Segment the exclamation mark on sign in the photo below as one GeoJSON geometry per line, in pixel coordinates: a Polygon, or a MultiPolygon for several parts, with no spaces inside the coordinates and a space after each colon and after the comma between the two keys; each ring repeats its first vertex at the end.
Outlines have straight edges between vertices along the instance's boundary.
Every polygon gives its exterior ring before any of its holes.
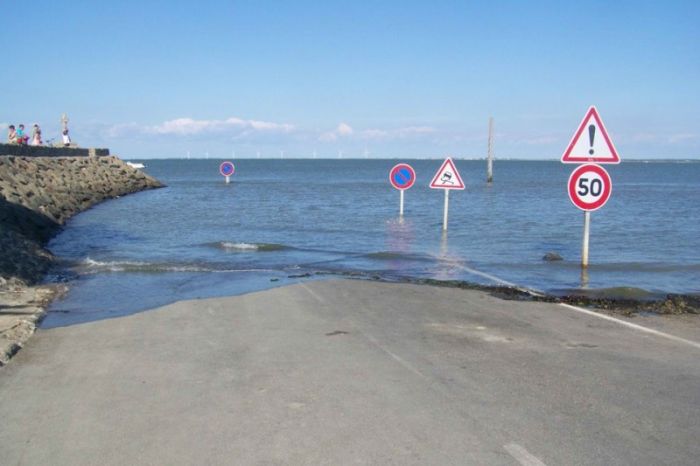
{"type": "Polygon", "coordinates": [[[593,147],[596,129],[595,125],[591,124],[588,128],[589,136],[589,141],[590,145],[589,154],[592,155],[594,154],[594,150],[593,147]]]}

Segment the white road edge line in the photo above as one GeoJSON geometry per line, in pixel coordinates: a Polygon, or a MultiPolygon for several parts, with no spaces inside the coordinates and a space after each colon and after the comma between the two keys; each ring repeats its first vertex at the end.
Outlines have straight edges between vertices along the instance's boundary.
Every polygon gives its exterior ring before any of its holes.
{"type": "Polygon", "coordinates": [[[515,443],[511,443],[503,446],[507,452],[523,466],[547,466],[542,461],[530,453],[523,447],[515,443]]]}
{"type": "Polygon", "coordinates": [[[541,297],[545,296],[544,292],[540,290],[532,288],[526,288],[487,273],[480,271],[459,263],[443,260],[443,262],[475,275],[488,279],[498,284],[510,287],[526,293],[541,297]]]}
{"type": "Polygon", "coordinates": [[[700,349],[700,343],[682,338],[677,336],[656,330],[636,324],[604,314],[567,304],[563,303],[559,303],[560,306],[582,313],[620,324],[621,325],[640,331],[689,345],[696,348],[700,349]]]}
{"type": "MultiPolygon", "coordinates": [[[[700,343],[646,327],[636,324],[604,314],[579,307],[563,303],[557,303],[561,306],[571,310],[591,316],[617,323],[626,327],[684,344],[700,349],[700,343]]],[[[525,290],[532,292],[532,290],[528,290],[489,274],[483,273],[465,266],[458,264],[453,264],[459,267],[463,268],[469,272],[478,274],[497,282],[508,286],[512,286],[518,289],[525,290]]],[[[325,301],[307,286],[303,283],[299,284],[321,303],[325,303],[325,301]]]]}
{"type": "Polygon", "coordinates": [[[310,294],[319,302],[322,304],[325,304],[325,300],[318,295],[318,294],[308,287],[305,283],[301,282],[300,281],[299,285],[303,288],[310,294]]]}
{"type": "MultiPolygon", "coordinates": [[[[559,303],[559,305],[572,310],[602,319],[617,323],[626,327],[681,343],[686,344],[695,348],[700,349],[700,343],[646,327],[600,313],[564,303],[559,303]]],[[[513,287],[519,290],[527,292],[544,297],[544,293],[538,290],[524,288],[502,279],[493,275],[476,270],[464,265],[456,263],[451,264],[466,271],[489,279],[500,284],[513,287]]]]}
{"type": "Polygon", "coordinates": [[[377,348],[389,356],[397,362],[406,369],[420,377],[425,380],[429,380],[430,379],[402,358],[397,355],[386,348],[382,345],[373,337],[366,333],[361,330],[357,329],[357,331],[361,334],[371,343],[377,348]]]}
{"type": "MultiPolygon", "coordinates": [[[[364,332],[358,329],[355,329],[373,345],[396,361],[402,366],[423,379],[428,380],[428,377],[427,377],[402,358],[389,350],[379,343],[375,338],[364,332]]],[[[325,304],[325,300],[322,298],[304,283],[300,283],[298,284],[313,296],[314,298],[322,304],[325,304]]]]}

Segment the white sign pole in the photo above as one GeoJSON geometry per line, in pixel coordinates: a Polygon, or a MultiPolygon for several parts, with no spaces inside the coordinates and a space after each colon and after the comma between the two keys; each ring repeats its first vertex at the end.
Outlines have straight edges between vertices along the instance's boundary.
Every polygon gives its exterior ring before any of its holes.
{"type": "Polygon", "coordinates": [[[228,176],[225,176],[225,183],[228,184],[229,184],[230,180],[230,176],[226,175],[228,176]]]}
{"type": "Polygon", "coordinates": [[[444,201],[444,205],[443,226],[443,230],[447,232],[448,217],[448,213],[449,193],[450,189],[444,189],[445,194],[444,201]]]}
{"type": "Polygon", "coordinates": [[[404,189],[400,190],[400,216],[403,216],[404,212],[404,189]]]}
{"type": "Polygon", "coordinates": [[[582,268],[588,268],[589,244],[590,220],[590,211],[584,211],[584,226],[582,248],[582,268]]]}

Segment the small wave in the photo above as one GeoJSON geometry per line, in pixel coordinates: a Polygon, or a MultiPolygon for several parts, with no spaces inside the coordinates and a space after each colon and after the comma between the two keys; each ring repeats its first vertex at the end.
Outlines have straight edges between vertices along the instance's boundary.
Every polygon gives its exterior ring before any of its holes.
{"type": "Polygon", "coordinates": [[[216,273],[239,272],[274,272],[274,270],[266,269],[231,269],[214,263],[202,264],[156,263],[133,261],[100,261],[92,259],[88,257],[83,261],[74,267],[74,271],[80,274],[115,273],[125,272],[128,273],[169,273],[179,272],[200,273],[211,272],[216,273]]]}
{"type": "Polygon", "coordinates": [[[74,268],[85,273],[112,272],[122,272],[128,269],[141,268],[149,265],[143,262],[127,261],[100,261],[92,259],[88,257],[74,268]]]}
{"type": "Polygon", "coordinates": [[[212,247],[226,251],[235,252],[267,252],[294,249],[291,247],[286,245],[274,243],[251,243],[239,242],[219,241],[221,242],[207,243],[206,246],[212,247]]]}
{"type": "Polygon", "coordinates": [[[434,261],[431,257],[424,255],[412,253],[405,253],[394,251],[381,251],[361,255],[364,257],[369,259],[380,260],[398,260],[421,261],[434,261]]]}

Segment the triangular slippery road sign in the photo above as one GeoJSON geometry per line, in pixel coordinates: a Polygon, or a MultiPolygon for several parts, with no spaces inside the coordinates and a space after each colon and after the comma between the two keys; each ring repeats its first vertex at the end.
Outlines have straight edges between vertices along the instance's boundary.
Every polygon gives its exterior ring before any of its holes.
{"type": "Polygon", "coordinates": [[[563,155],[561,159],[561,163],[595,163],[606,164],[604,163],[616,164],[620,163],[620,158],[595,107],[591,106],[586,114],[563,155]]]}
{"type": "Polygon", "coordinates": [[[466,188],[451,158],[448,157],[437,172],[430,184],[430,188],[435,189],[455,189],[462,190],[466,188]]]}

